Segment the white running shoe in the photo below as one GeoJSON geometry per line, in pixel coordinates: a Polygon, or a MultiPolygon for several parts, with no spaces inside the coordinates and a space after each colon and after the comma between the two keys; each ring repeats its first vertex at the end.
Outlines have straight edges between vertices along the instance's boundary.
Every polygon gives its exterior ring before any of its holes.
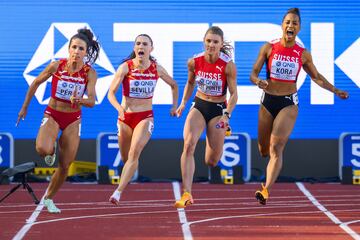
{"type": "Polygon", "coordinates": [[[61,213],[61,210],[55,206],[55,205],[52,199],[45,199],[44,201],[44,205],[46,206],[49,213],[61,213]]]}
{"type": "Polygon", "coordinates": [[[45,163],[49,166],[53,166],[55,162],[56,158],[56,153],[57,143],[55,140],[54,147],[54,153],[52,155],[48,155],[44,157],[44,159],[45,163]]]}
{"type": "Polygon", "coordinates": [[[121,192],[117,190],[115,190],[109,199],[109,203],[110,202],[115,205],[119,205],[120,198],[121,194],[121,192]]]}

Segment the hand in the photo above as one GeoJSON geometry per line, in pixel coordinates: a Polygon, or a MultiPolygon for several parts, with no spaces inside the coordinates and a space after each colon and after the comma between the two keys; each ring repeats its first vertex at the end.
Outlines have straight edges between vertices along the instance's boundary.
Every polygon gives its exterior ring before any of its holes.
{"type": "Polygon", "coordinates": [[[181,103],[183,104],[179,104],[181,105],[176,109],[176,116],[179,117],[181,116],[185,108],[185,104],[181,103]]]}
{"type": "Polygon", "coordinates": [[[261,89],[266,89],[268,85],[268,81],[259,79],[258,83],[257,81],[257,86],[261,89]]]}
{"type": "Polygon", "coordinates": [[[75,96],[72,95],[70,98],[72,108],[78,108],[81,103],[81,99],[83,98],[75,96]]]}
{"type": "Polygon", "coordinates": [[[170,116],[175,117],[173,116],[177,116],[177,111],[176,113],[177,109],[177,106],[172,106],[170,110],[170,116]]]}
{"type": "Polygon", "coordinates": [[[348,92],[337,89],[335,89],[335,94],[342,99],[347,99],[349,96],[348,92]]]}
{"type": "Polygon", "coordinates": [[[219,122],[223,122],[224,124],[224,128],[227,129],[229,125],[229,119],[226,115],[222,115],[219,121],[219,122]]]}
{"type": "Polygon", "coordinates": [[[124,112],[125,114],[125,112],[123,108],[121,107],[122,108],[118,109],[118,116],[123,122],[125,119],[124,112]]]}
{"type": "Polygon", "coordinates": [[[20,120],[25,120],[25,118],[27,114],[27,109],[23,107],[22,107],[18,114],[18,116],[15,126],[17,127],[20,122],[20,120]]]}

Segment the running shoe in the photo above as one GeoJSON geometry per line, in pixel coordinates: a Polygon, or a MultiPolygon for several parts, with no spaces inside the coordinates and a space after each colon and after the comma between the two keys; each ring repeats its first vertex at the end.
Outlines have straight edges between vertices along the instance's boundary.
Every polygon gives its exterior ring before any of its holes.
{"type": "Polygon", "coordinates": [[[109,203],[110,202],[115,205],[119,205],[120,198],[121,194],[118,190],[115,190],[109,199],[109,203]]]}
{"type": "Polygon", "coordinates": [[[177,208],[185,208],[185,207],[190,205],[194,203],[192,196],[189,192],[184,192],[182,196],[181,195],[181,199],[175,202],[174,207],[177,208]]]}
{"type": "Polygon", "coordinates": [[[260,185],[262,186],[262,190],[259,190],[255,192],[255,197],[259,202],[260,204],[265,205],[266,205],[266,201],[268,200],[269,196],[269,192],[267,188],[266,189],[263,183],[260,185]]]}
{"type": "Polygon", "coordinates": [[[61,213],[61,210],[55,206],[55,205],[52,199],[45,199],[44,201],[44,205],[46,206],[49,213],[61,213]]]}
{"type": "Polygon", "coordinates": [[[55,162],[56,158],[56,153],[57,143],[55,140],[54,147],[54,153],[51,155],[49,155],[45,156],[44,160],[47,165],[49,166],[53,166],[55,162]]]}

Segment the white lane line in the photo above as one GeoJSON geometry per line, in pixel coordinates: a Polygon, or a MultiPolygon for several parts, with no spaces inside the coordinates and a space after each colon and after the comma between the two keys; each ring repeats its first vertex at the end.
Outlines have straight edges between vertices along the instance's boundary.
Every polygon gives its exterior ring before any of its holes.
{"type": "MultiPolygon", "coordinates": [[[[185,240],[192,240],[193,238],[191,233],[190,226],[188,222],[186,217],[185,210],[180,208],[177,209],[178,213],[180,222],[182,225],[182,229],[183,235],[185,240]]],[[[179,182],[174,182],[172,183],[175,200],[179,200],[181,197],[181,193],[180,186],[179,182]]]]}
{"type": "Polygon", "coordinates": [[[31,216],[26,220],[26,223],[15,236],[14,236],[12,240],[21,240],[30,229],[33,225],[44,207],[44,203],[43,205],[45,194],[36,208],[33,212],[31,216]]]}
{"type": "Polygon", "coordinates": [[[346,224],[344,224],[332,213],[328,210],[321,204],[317,201],[317,200],[306,188],[302,183],[298,182],[296,184],[298,187],[309,200],[321,211],[330,219],[336,224],[338,224],[340,228],[341,228],[353,238],[353,239],[360,240],[360,235],[358,234],[346,224]]]}

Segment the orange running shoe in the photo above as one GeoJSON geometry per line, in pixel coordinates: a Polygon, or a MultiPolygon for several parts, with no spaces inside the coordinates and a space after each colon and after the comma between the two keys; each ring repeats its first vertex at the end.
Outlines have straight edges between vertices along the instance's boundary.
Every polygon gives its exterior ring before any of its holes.
{"type": "Polygon", "coordinates": [[[181,199],[175,202],[174,207],[177,208],[185,208],[185,207],[190,205],[194,203],[192,196],[189,192],[184,192],[182,196],[181,195],[181,199]]]}
{"type": "Polygon", "coordinates": [[[267,188],[266,189],[263,183],[260,185],[262,186],[262,190],[259,190],[255,192],[255,197],[259,202],[260,204],[265,205],[266,205],[266,201],[268,200],[269,196],[269,192],[267,188]]]}

